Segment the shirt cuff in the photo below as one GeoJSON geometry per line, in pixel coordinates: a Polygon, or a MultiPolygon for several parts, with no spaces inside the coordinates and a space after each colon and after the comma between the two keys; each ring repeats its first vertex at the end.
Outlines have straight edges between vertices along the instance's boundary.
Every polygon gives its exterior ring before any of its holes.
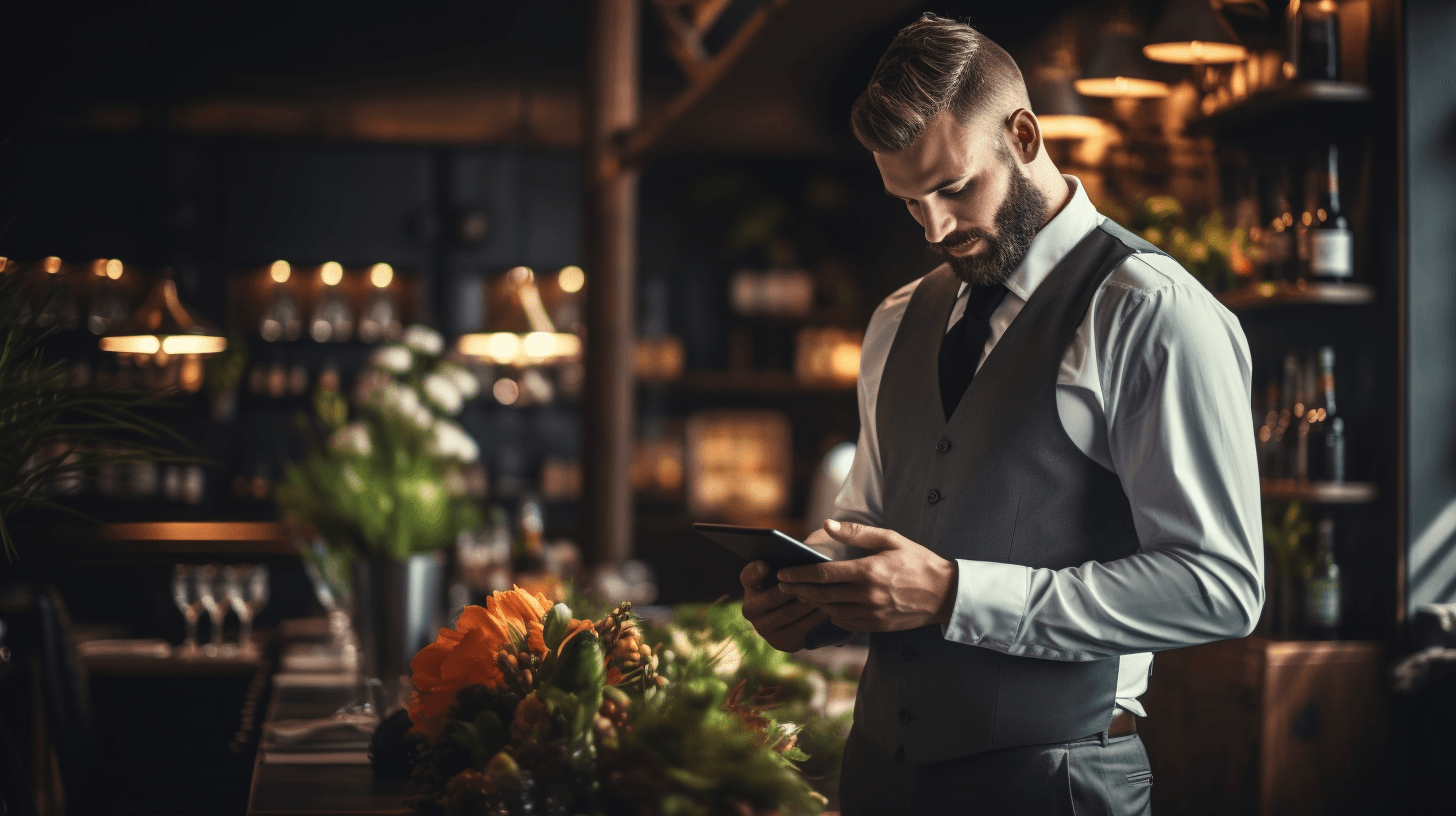
{"type": "Polygon", "coordinates": [[[1014,643],[1024,617],[1029,595],[1031,568],[1020,565],[957,559],[958,573],[956,595],[949,623],[942,625],[944,639],[967,644],[985,646],[1005,651],[1014,643]]]}

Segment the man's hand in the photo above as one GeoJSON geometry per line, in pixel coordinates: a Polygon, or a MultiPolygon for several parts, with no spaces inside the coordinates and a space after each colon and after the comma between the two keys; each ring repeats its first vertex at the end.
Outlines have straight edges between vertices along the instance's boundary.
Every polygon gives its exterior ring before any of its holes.
{"type": "Polygon", "coordinates": [[[778,585],[765,589],[760,589],[762,582],[771,575],[772,570],[765,561],[754,561],[744,568],[739,577],[746,593],[742,610],[744,616],[767,642],[779,651],[794,652],[802,649],[808,632],[828,618],[828,614],[781,591],[778,585]]]}
{"type": "Polygon", "coordinates": [[[869,632],[899,631],[949,622],[956,595],[957,564],[891,530],[829,520],[824,529],[836,541],[874,551],[861,559],[780,569],[778,593],[821,609],[839,626],[850,631],[869,632]]]}

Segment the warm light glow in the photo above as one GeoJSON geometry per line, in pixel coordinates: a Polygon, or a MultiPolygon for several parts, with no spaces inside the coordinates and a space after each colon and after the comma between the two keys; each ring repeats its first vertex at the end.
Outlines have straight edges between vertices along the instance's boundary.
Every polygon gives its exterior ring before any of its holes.
{"type": "Polygon", "coordinates": [[[563,268],[558,275],[558,284],[563,292],[570,293],[580,292],[585,283],[585,276],[583,270],[578,266],[572,265],[563,268]]]}
{"type": "Polygon", "coordinates": [[[8,267],[8,258],[4,257],[0,257],[0,272],[6,271],[8,267]]]}
{"type": "Polygon", "coordinates": [[[854,382],[858,374],[861,357],[861,348],[858,343],[848,342],[841,342],[835,346],[830,358],[830,369],[835,377],[848,382],[854,382]]]}
{"type": "Polygon", "coordinates": [[[280,284],[287,282],[291,275],[291,267],[287,261],[280,260],[274,262],[270,268],[270,275],[274,281],[280,284]]]}
{"type": "Polygon", "coordinates": [[[534,273],[529,267],[519,266],[511,269],[506,273],[510,282],[518,285],[530,281],[534,280],[534,273]]]}
{"type": "Polygon", "coordinates": [[[372,266],[369,273],[371,284],[377,288],[382,289],[387,288],[392,282],[394,275],[394,271],[391,265],[384,263],[378,263],[372,266]]]}
{"type": "Polygon", "coordinates": [[[199,335],[174,335],[163,338],[160,349],[167,354],[211,354],[218,353],[226,349],[227,343],[226,339],[222,337],[199,335]]]}
{"type": "Polygon", "coordinates": [[[486,362],[510,365],[531,365],[563,361],[577,357],[581,351],[581,339],[574,334],[549,332],[532,332],[522,335],[507,332],[481,333],[463,335],[458,342],[460,353],[486,362]]]}
{"type": "Polygon", "coordinates": [[[227,340],[222,337],[199,335],[172,335],[161,338],[151,335],[101,337],[99,345],[101,350],[121,353],[154,354],[161,352],[167,354],[215,354],[227,349],[227,340]]]}
{"type": "Polygon", "coordinates": [[[159,351],[161,347],[161,342],[157,337],[149,335],[104,337],[100,341],[100,348],[104,351],[144,354],[153,354],[159,351]]]}
{"type": "Polygon", "coordinates": [[[1177,64],[1215,64],[1241,61],[1247,57],[1247,50],[1244,46],[1231,43],[1221,43],[1197,41],[1154,43],[1144,46],[1143,51],[1148,58],[1155,61],[1177,64]]]}
{"type": "Polygon", "coordinates": [[[1170,92],[1169,86],[1161,81],[1117,76],[1112,78],[1086,78],[1074,80],[1073,84],[1076,91],[1087,96],[1110,98],[1159,98],[1168,96],[1170,92]]]}
{"type": "Polygon", "coordinates": [[[44,259],[43,263],[43,267],[46,272],[50,274],[55,274],[59,272],[63,263],[60,258],[55,256],[51,256],[44,259]]]}
{"type": "Polygon", "coordinates": [[[339,284],[343,276],[343,268],[339,263],[330,261],[323,264],[320,270],[320,276],[324,284],[328,286],[333,286],[339,284]]]}
{"type": "Polygon", "coordinates": [[[492,388],[492,394],[501,405],[513,405],[520,397],[520,388],[516,381],[509,378],[501,378],[495,382],[492,388]]]}
{"type": "Polygon", "coordinates": [[[104,274],[111,280],[119,280],[123,273],[123,266],[122,262],[116,259],[112,259],[106,262],[104,270],[104,274]]]}
{"type": "Polygon", "coordinates": [[[1070,115],[1049,115],[1038,117],[1044,139],[1058,140],[1063,139],[1081,139],[1103,134],[1103,125],[1101,120],[1090,116],[1070,115]]]}

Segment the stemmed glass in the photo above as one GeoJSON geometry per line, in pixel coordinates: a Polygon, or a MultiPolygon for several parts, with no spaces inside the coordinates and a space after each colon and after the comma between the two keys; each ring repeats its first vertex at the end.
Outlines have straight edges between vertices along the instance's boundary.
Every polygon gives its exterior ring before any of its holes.
{"type": "Polygon", "coordinates": [[[223,573],[226,599],[240,620],[239,646],[241,655],[245,657],[257,656],[257,649],[252,638],[252,626],[257,614],[267,604],[269,597],[269,574],[266,565],[225,566],[223,573]]]}
{"type": "Polygon", "coordinates": [[[197,641],[197,625],[202,605],[196,584],[192,579],[188,565],[179,564],[174,567],[172,585],[174,600],[186,623],[186,635],[178,656],[189,659],[198,657],[200,653],[197,641]]]}
{"type": "Polygon", "coordinates": [[[226,599],[221,589],[216,565],[209,564],[195,568],[193,578],[197,594],[204,610],[208,613],[211,623],[211,634],[210,641],[202,650],[207,657],[220,657],[223,652],[223,623],[227,610],[226,599]]]}

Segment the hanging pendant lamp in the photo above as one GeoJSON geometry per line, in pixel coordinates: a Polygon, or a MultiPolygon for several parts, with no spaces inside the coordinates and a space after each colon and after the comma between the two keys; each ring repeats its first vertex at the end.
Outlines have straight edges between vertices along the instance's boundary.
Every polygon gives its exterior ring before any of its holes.
{"type": "Polygon", "coordinates": [[[1105,27],[1102,38],[1083,72],[1083,76],[1074,83],[1076,91],[1087,96],[1107,98],[1165,98],[1170,92],[1169,85],[1156,77],[1155,68],[1140,49],[1138,28],[1122,14],[1105,27]]]}
{"type": "Polygon", "coordinates": [[[140,307],[114,331],[100,339],[100,348],[105,351],[140,354],[203,355],[218,353],[226,349],[227,341],[220,331],[204,321],[191,315],[178,298],[171,270],[167,269],[153,285],[140,307]]]}
{"type": "Polygon", "coordinates": [[[1246,58],[1248,53],[1229,24],[1213,8],[1209,0],[1169,0],[1143,51],[1148,58],[1159,62],[1194,65],[1204,65],[1237,62],[1246,58]]]}
{"type": "MultiPolygon", "coordinates": [[[[482,362],[521,367],[561,364],[579,359],[582,351],[581,338],[572,333],[558,331],[549,314],[537,285],[535,273],[527,267],[516,267],[507,272],[504,284],[505,301],[490,322],[494,331],[461,335],[457,348],[464,355],[482,362]]],[[[580,291],[586,281],[580,267],[568,266],[557,274],[557,284],[564,293],[573,294],[580,291]]]]}
{"type": "Polygon", "coordinates": [[[1104,123],[1090,114],[1084,99],[1076,92],[1073,84],[1078,76],[1075,57],[1075,32],[1067,25],[1063,25],[1048,62],[1036,66],[1031,73],[1031,81],[1027,88],[1032,110],[1035,114],[1045,140],[1078,140],[1101,135],[1104,131],[1104,123]]]}

